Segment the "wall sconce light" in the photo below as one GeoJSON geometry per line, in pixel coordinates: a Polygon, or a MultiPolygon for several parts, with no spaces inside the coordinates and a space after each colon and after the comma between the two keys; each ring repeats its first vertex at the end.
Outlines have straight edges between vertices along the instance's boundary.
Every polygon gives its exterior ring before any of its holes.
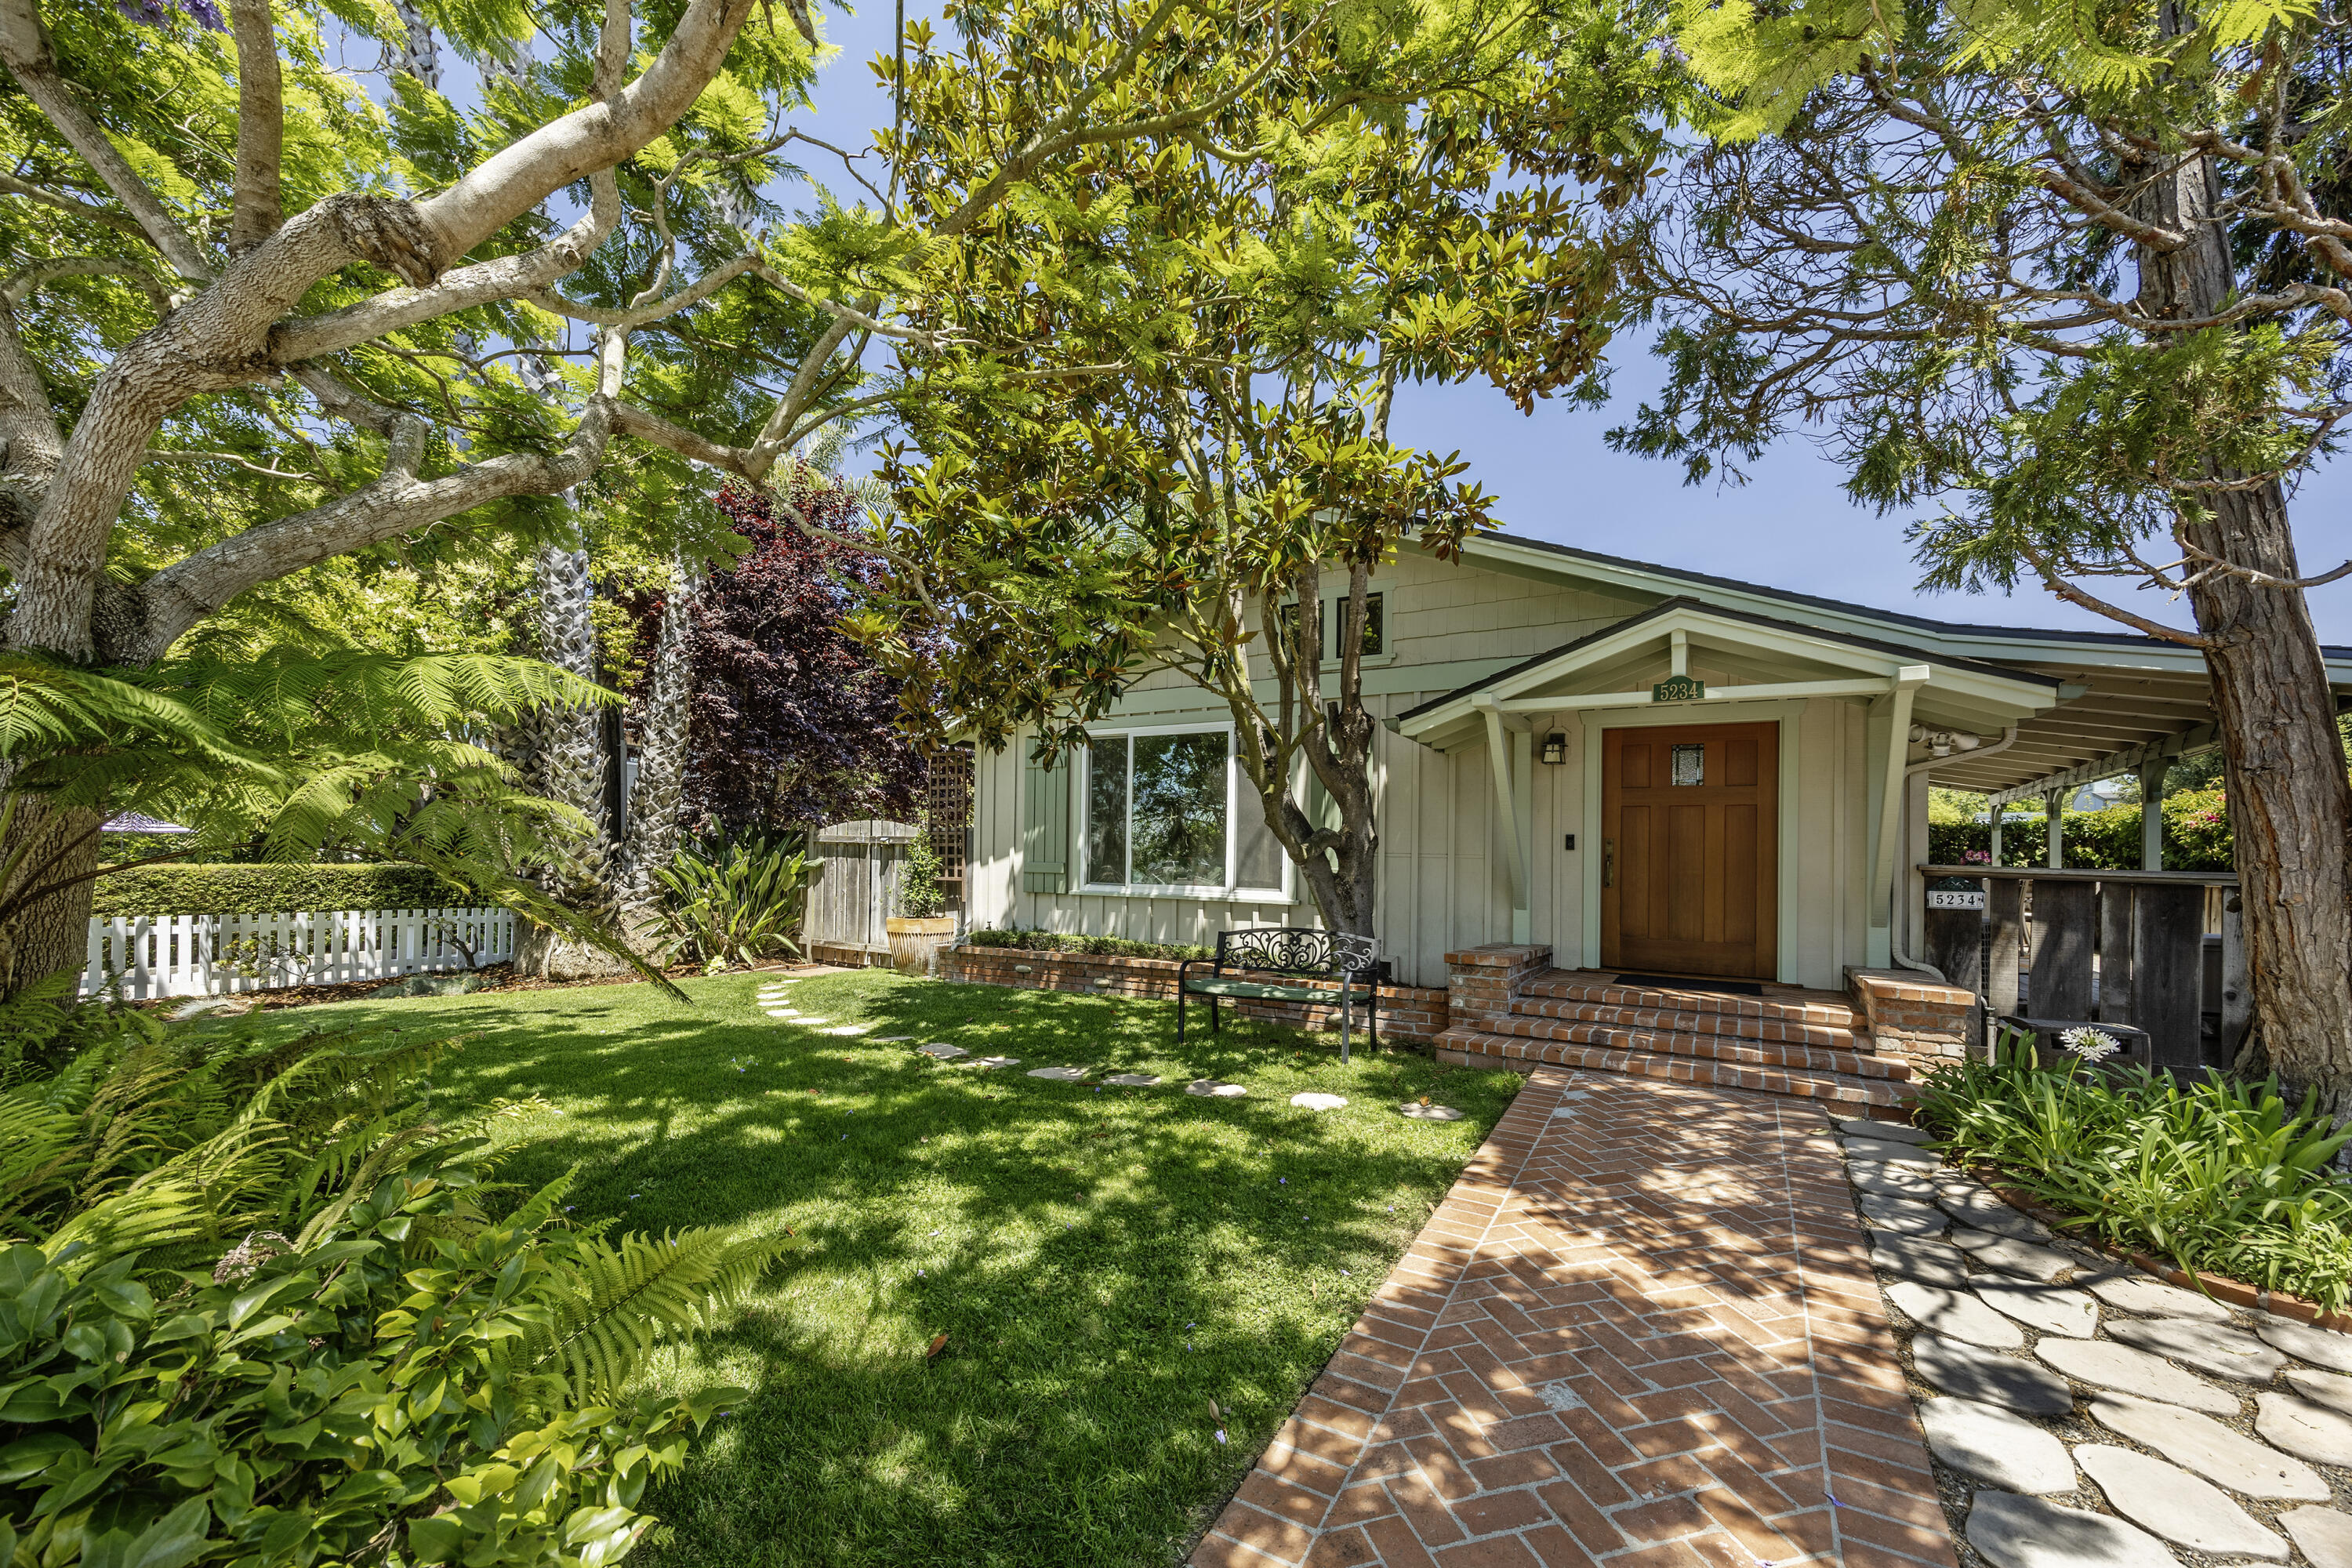
{"type": "Polygon", "coordinates": [[[1546,734],[1539,752],[1540,762],[1548,765],[1563,765],[1568,758],[1568,742],[1564,731],[1555,730],[1546,734]]]}

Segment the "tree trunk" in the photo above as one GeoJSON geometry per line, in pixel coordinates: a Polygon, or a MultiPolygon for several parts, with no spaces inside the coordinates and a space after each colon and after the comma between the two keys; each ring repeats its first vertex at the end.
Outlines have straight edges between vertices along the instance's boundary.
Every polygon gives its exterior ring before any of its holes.
{"type": "Polygon", "coordinates": [[[664,605],[653,665],[642,707],[638,769],[631,795],[622,862],[621,909],[633,940],[651,922],[659,890],[653,873],[674,859],[677,847],[683,807],[683,786],[688,758],[692,679],[689,637],[702,579],[682,561],[676,565],[675,586],[664,605]]]}
{"type": "MultiPolygon", "coordinates": [[[[2352,1118],[2352,795],[2320,650],[2304,593],[2217,572],[2203,576],[2189,592],[2210,677],[2225,758],[2229,808],[2241,879],[2254,1022],[2242,1068],[2273,1069],[2296,1090],[2316,1088],[2334,1120],[2352,1118]]],[[[2175,250],[2139,247],[2140,305],[2159,319],[2200,320],[2218,313],[2237,287],[2224,226],[2214,219],[2221,190],[2210,159],[2147,171],[2138,205],[2145,216],[2192,240],[2175,250]]],[[[2244,491],[2211,491],[2210,512],[2183,530],[2188,542],[2228,563],[2291,581],[2299,574],[2284,491],[2274,482],[2244,491]]],[[[2179,31],[2179,14],[2167,6],[2167,26],[2179,31]]],[[[2240,477],[2208,463],[2214,479],[2240,477]]]]}
{"type": "MultiPolygon", "coordinates": [[[[560,862],[540,869],[540,882],[549,895],[576,909],[610,908],[615,854],[604,814],[605,773],[604,727],[601,711],[592,708],[550,708],[533,718],[536,743],[529,773],[536,792],[583,812],[593,826],[592,833],[572,845],[560,862]]],[[[539,657],[588,680],[597,677],[588,553],[543,546],[536,563],[539,657]]],[[[517,969],[549,979],[590,978],[622,973],[626,967],[608,953],[561,940],[544,928],[531,926],[518,937],[517,969]]]]}
{"type": "Polygon", "coordinates": [[[12,910],[0,924],[0,995],[12,993],[27,984],[60,973],[83,969],[94,887],[89,876],[98,865],[103,814],[89,812],[56,812],[37,797],[20,800],[5,848],[13,853],[20,844],[31,846],[16,885],[29,889],[76,877],[70,884],[12,910]]]}

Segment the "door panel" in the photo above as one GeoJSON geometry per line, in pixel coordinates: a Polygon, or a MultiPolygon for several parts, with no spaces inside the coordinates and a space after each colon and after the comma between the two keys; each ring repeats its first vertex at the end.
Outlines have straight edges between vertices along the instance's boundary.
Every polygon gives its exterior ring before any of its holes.
{"type": "Polygon", "coordinates": [[[1705,976],[1771,979],[1777,968],[1777,724],[1617,728],[1603,731],[1602,799],[1604,869],[1601,919],[1602,963],[1609,967],[1705,976]]]}

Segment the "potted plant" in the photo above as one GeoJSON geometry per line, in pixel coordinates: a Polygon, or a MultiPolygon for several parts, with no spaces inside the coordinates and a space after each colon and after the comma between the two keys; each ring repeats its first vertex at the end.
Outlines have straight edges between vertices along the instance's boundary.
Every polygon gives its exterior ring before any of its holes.
{"type": "Polygon", "coordinates": [[[954,940],[960,921],[955,915],[945,913],[946,900],[939,879],[943,864],[926,830],[910,841],[901,869],[898,894],[899,914],[886,919],[886,930],[894,969],[908,974],[934,973],[940,951],[954,940]]]}

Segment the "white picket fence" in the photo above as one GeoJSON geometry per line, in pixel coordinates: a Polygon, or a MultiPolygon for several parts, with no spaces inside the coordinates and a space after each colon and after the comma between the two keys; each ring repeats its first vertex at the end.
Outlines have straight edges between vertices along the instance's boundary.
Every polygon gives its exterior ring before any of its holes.
{"type": "Polygon", "coordinates": [[[419,973],[466,970],[514,957],[516,918],[508,910],[488,908],[454,909],[91,918],[81,992],[91,994],[119,979],[122,997],[136,1000],[258,991],[291,986],[391,979],[419,973]]]}

